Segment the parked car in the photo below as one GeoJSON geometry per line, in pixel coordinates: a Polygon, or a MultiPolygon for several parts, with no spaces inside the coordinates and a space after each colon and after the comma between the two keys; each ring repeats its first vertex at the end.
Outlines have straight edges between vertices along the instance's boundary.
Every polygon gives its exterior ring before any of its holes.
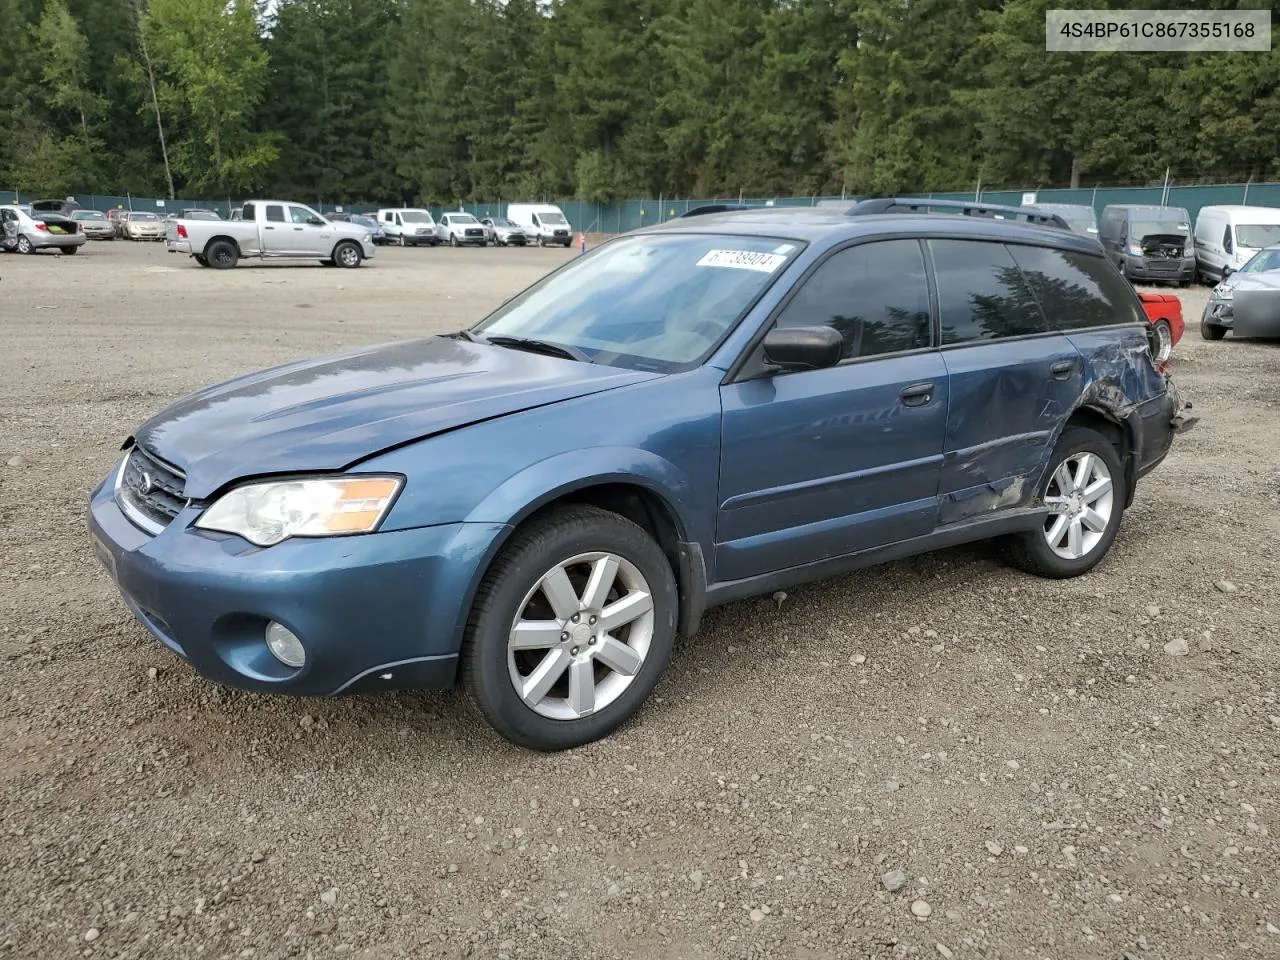
{"type": "Polygon", "coordinates": [[[372,240],[375,245],[386,245],[389,240],[384,230],[373,215],[355,214],[350,217],[350,222],[369,231],[372,240]]]}
{"type": "MultiPolygon", "coordinates": [[[[1280,286],[1280,244],[1264,247],[1239,269],[1230,273],[1214,287],[1202,315],[1200,327],[1202,337],[1207,340],[1221,340],[1235,325],[1235,297],[1237,288],[1246,280],[1257,281],[1256,290],[1280,286]]],[[[1269,336],[1268,327],[1263,322],[1261,332],[1250,331],[1247,335],[1258,336],[1269,336]]]]}
{"type": "Polygon", "coordinates": [[[89,240],[114,240],[116,236],[115,227],[101,211],[81,209],[72,213],[71,218],[79,223],[81,229],[89,240]]]}
{"type": "Polygon", "coordinates": [[[436,224],[430,212],[419,208],[396,208],[392,209],[379,209],[377,216],[389,241],[401,246],[412,245],[438,245],[441,241],[436,232],[436,224]]]}
{"type": "Polygon", "coordinates": [[[1152,340],[1152,352],[1157,365],[1162,368],[1169,360],[1173,349],[1180,340],[1184,332],[1184,322],[1180,298],[1173,294],[1140,291],[1138,295],[1149,323],[1152,340]]]}
{"type": "Polygon", "coordinates": [[[177,220],[168,226],[166,245],[168,252],[189,254],[200,266],[229,269],[245,258],[272,259],[316,259],[327,265],[355,268],[374,256],[375,250],[368,230],[360,225],[330,221],[305,205],[277,200],[254,200],[243,204],[241,221],[177,220]]]}
{"type": "Polygon", "coordinates": [[[528,238],[523,228],[507,218],[503,217],[486,217],[481,222],[485,229],[488,242],[501,246],[526,246],[528,238]]]}
{"type": "Polygon", "coordinates": [[[1036,209],[1043,212],[1055,214],[1062,217],[1073,231],[1097,238],[1099,232],[1097,215],[1092,205],[1082,205],[1051,203],[1037,203],[1032,205],[1036,209]]]}
{"type": "Polygon", "coordinates": [[[1196,258],[1189,215],[1184,208],[1133,205],[1108,205],[1103,209],[1099,227],[1099,237],[1110,258],[1127,278],[1137,281],[1171,281],[1185,287],[1195,278],[1196,258]]]}
{"type": "Polygon", "coordinates": [[[572,227],[561,209],[557,205],[547,204],[512,203],[507,206],[507,218],[523,228],[530,239],[539,246],[555,245],[570,246],[572,241],[572,227]]]}
{"type": "Polygon", "coordinates": [[[857,216],[792,208],[677,219],[606,243],[540,280],[468,330],[287,364],[203,390],[174,404],[134,430],[120,462],[91,496],[89,524],[96,552],[144,627],[204,675],[235,686],[293,694],[332,694],[463,683],[492,726],[518,744],[549,751],[603,737],[638,710],[660,678],[677,633],[692,636],[706,607],[964,541],[1001,537],[1015,566],[1053,579],[1084,574],[1107,555],[1139,478],[1155,468],[1192,419],[1150,357],[1140,301],[1093,241],[1064,231],[960,216],[857,216]]]}
{"type": "Polygon", "coordinates": [[[439,240],[452,246],[469,245],[487,246],[486,229],[471,213],[461,212],[442,213],[436,225],[436,235],[439,240]]]}
{"type": "Polygon", "coordinates": [[[26,208],[15,205],[0,206],[0,251],[32,254],[44,249],[54,249],[67,254],[75,254],[88,239],[77,221],[57,213],[27,212],[26,208]]]}
{"type": "Polygon", "coordinates": [[[34,201],[30,206],[32,213],[36,215],[49,214],[55,214],[70,218],[73,213],[82,208],[79,203],[70,199],[47,199],[34,201]]]}
{"type": "Polygon", "coordinates": [[[131,240],[164,240],[166,231],[165,223],[158,214],[145,211],[129,211],[128,218],[124,220],[122,229],[124,238],[131,240]]]}
{"type": "Polygon", "coordinates": [[[1213,283],[1224,279],[1232,272],[1242,267],[1260,250],[1280,242],[1280,208],[1241,206],[1204,206],[1197,214],[1194,233],[1197,276],[1202,282],[1213,283]]]}
{"type": "Polygon", "coordinates": [[[222,217],[214,210],[203,208],[190,208],[181,210],[174,219],[221,221],[222,217]]]}

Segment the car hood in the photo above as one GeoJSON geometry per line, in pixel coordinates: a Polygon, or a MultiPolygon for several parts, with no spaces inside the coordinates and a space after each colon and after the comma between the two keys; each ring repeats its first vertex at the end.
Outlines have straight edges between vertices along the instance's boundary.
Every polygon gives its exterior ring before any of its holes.
{"type": "Polygon", "coordinates": [[[1218,283],[1212,290],[1212,297],[1219,299],[1227,298],[1243,285],[1251,289],[1280,289],[1280,271],[1271,270],[1252,273],[1234,272],[1218,283]]]}
{"type": "Polygon", "coordinates": [[[139,428],[135,439],[149,450],[186,473],[185,496],[202,500],[233,480],[268,474],[339,470],[390,448],[474,423],[655,378],[660,374],[579,362],[447,337],[432,338],[389,344],[325,358],[307,360],[252,374],[198,392],[178,401],[139,428]]]}

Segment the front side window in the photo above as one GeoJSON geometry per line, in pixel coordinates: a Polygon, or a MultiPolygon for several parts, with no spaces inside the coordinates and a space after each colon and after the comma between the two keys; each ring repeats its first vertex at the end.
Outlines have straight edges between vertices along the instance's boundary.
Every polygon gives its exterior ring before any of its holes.
{"type": "Polygon", "coordinates": [[[946,239],[929,241],[937,283],[942,344],[952,344],[1023,336],[1046,332],[1049,328],[1035,297],[1009,251],[1003,244],[996,242],[946,239]]]}
{"type": "Polygon", "coordinates": [[[794,240],[726,235],[650,234],[617,239],[568,264],[499,308],[470,331],[481,338],[502,336],[540,340],[580,350],[593,362],[640,369],[668,372],[691,368],[705,359],[757,298],[782,273],[804,245],[794,240]]]}
{"type": "Polygon", "coordinates": [[[1254,256],[1241,268],[1242,272],[1257,273],[1280,269],[1280,250],[1264,250],[1254,256]]]}
{"type": "Polygon", "coordinates": [[[303,206],[293,205],[289,207],[290,220],[295,224],[306,224],[313,219],[321,219],[318,214],[310,209],[303,206]]]}
{"type": "Polygon", "coordinates": [[[1020,268],[1048,323],[1047,329],[1069,330],[1135,321],[1133,298],[1127,284],[1102,257],[1051,248],[1009,245],[1009,250],[1020,268]]]}
{"type": "Polygon", "coordinates": [[[866,243],[836,252],[819,266],[790,301],[776,323],[780,327],[829,326],[838,331],[844,342],[843,360],[929,347],[931,340],[929,292],[920,241],[903,239],[866,243]]]}

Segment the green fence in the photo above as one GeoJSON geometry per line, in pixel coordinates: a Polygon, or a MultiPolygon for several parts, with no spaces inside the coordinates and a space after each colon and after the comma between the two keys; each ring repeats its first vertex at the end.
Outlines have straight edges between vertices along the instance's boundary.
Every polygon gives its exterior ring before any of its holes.
{"type": "MultiPolygon", "coordinates": [[[[692,208],[708,203],[723,202],[780,206],[800,206],[857,201],[858,197],[819,196],[793,197],[734,196],[703,198],[665,198],[635,199],[603,203],[574,200],[556,200],[575,230],[608,234],[624,232],[675,218],[692,208]]],[[[1187,208],[1193,221],[1202,206],[1232,204],[1280,207],[1280,182],[1218,185],[1170,186],[1164,205],[1187,208]]],[[[1052,188],[1033,191],[1039,202],[1090,205],[1099,213],[1107,204],[1130,203],[1160,205],[1165,193],[1163,186],[1143,187],[1052,188]]],[[[123,196],[78,195],[75,199],[84,207],[106,211],[112,208],[152,211],[162,214],[188,207],[211,208],[226,216],[239,202],[226,197],[222,200],[171,200],[123,196]]],[[[485,203],[469,203],[457,206],[430,205],[433,215],[460,208],[479,217],[499,215],[507,208],[504,199],[485,203]]],[[[380,206],[399,206],[395,203],[364,203],[341,206],[295,198],[323,212],[372,212],[380,206]]],[[[1024,190],[995,190],[982,192],[981,199],[989,203],[1021,206],[1024,190]]],[[[973,200],[973,192],[947,193],[915,193],[910,196],[955,200],[973,200]]],[[[0,191],[0,202],[29,202],[34,198],[11,190],[0,191]]]]}

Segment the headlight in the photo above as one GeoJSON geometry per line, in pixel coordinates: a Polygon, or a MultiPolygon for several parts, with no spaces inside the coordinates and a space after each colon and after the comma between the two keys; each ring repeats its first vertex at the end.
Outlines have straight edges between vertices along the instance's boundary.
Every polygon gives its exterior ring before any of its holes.
{"type": "Polygon", "coordinates": [[[376,530],[402,485],[401,478],[382,476],[355,476],[351,477],[251,483],[231,490],[216,501],[196,522],[196,527],[236,534],[259,546],[268,546],[294,536],[318,537],[372,532],[376,530]]]}
{"type": "Polygon", "coordinates": [[[1221,283],[1213,289],[1212,294],[1213,298],[1221,300],[1229,300],[1233,299],[1233,288],[1229,285],[1225,283],[1221,283]]]}
{"type": "Polygon", "coordinates": [[[1128,254],[1135,256],[1143,256],[1143,249],[1138,243],[1131,243],[1128,247],[1128,254]]]}
{"type": "Polygon", "coordinates": [[[362,242],[366,244],[371,243],[371,234],[365,233],[362,238],[362,242]]]}

